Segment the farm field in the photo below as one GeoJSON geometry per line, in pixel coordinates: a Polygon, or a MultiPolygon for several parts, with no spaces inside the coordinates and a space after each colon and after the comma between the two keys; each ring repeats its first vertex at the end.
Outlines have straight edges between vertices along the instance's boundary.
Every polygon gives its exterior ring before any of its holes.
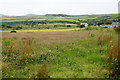
{"type": "Polygon", "coordinates": [[[78,30],[69,31],[71,30],[65,31],[47,31],[47,30],[43,32],[41,31],[33,31],[29,32],[25,31],[17,31],[17,33],[3,32],[2,35],[2,55],[3,59],[2,66],[2,77],[5,78],[104,78],[109,76],[105,73],[110,70],[106,67],[106,60],[108,57],[107,45],[111,43],[115,43],[118,39],[118,34],[112,29],[104,29],[102,30],[87,30],[81,31],[83,30],[76,31],[78,30]]]}
{"type": "Polygon", "coordinates": [[[82,27],[80,25],[80,23],[88,23],[90,27],[91,26],[99,26],[103,24],[112,24],[112,22],[118,22],[118,18],[117,20],[118,15],[116,14],[110,14],[94,15],[62,15],[64,14],[60,15],[59,14],[53,15],[49,15],[45,14],[47,15],[30,16],[4,16],[2,17],[0,22],[2,22],[2,25],[0,25],[0,29],[1,27],[3,31],[6,30],[27,30],[31,29],[35,30],[34,29],[38,30],[45,29],[61,29],[74,28],[78,28],[82,27]]]}
{"type": "MultiPolygon", "coordinates": [[[[38,30],[38,29],[33,30],[35,29],[31,30],[33,29],[29,30],[30,29],[26,30],[16,30],[16,32],[54,32],[58,31],[56,32],[61,31],[71,31],[80,30],[80,28],[70,28],[66,29],[42,29],[38,30]]],[[[4,31],[0,31],[3,32],[11,32],[11,30],[6,30],[4,31]]],[[[82,29],[81,28],[81,30],[82,30],[82,29]]]]}

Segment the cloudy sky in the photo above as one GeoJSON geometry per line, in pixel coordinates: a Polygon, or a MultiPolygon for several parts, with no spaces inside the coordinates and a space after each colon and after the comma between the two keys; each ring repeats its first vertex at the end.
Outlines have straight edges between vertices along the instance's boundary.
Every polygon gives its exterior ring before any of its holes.
{"type": "Polygon", "coordinates": [[[32,14],[30,13],[35,14],[43,15],[46,14],[65,14],[74,15],[91,14],[104,14],[117,13],[118,11],[118,4],[119,0],[0,0],[0,14],[11,15],[21,16],[20,15],[32,14]]]}

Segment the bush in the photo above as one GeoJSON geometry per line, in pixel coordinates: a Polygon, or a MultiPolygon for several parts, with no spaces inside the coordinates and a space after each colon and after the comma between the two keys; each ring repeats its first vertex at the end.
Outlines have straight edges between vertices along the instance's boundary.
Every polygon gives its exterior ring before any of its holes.
{"type": "Polygon", "coordinates": [[[1,25],[3,29],[4,28],[7,27],[5,25],[1,25]]]}
{"type": "Polygon", "coordinates": [[[16,31],[14,30],[9,33],[16,33],[16,31]]]}
{"type": "Polygon", "coordinates": [[[90,36],[93,37],[96,35],[93,33],[91,33],[90,36]]]}
{"type": "Polygon", "coordinates": [[[85,30],[98,30],[97,27],[89,27],[91,26],[87,27],[86,26],[85,30]]]}
{"type": "Polygon", "coordinates": [[[81,28],[85,27],[85,25],[78,25],[77,27],[81,28]]]}
{"type": "Polygon", "coordinates": [[[81,28],[85,27],[85,25],[80,25],[80,29],[81,28]]]}
{"type": "Polygon", "coordinates": [[[12,26],[8,26],[5,28],[12,28],[12,26]]]}
{"type": "Polygon", "coordinates": [[[22,29],[22,27],[16,27],[16,30],[18,30],[22,29]]]}
{"type": "Polygon", "coordinates": [[[67,25],[67,27],[71,27],[71,25],[67,25]]]}
{"type": "Polygon", "coordinates": [[[116,27],[114,27],[114,29],[116,32],[120,32],[120,26],[116,27]]]}
{"type": "Polygon", "coordinates": [[[57,26],[58,25],[54,25],[55,29],[57,26]]]}

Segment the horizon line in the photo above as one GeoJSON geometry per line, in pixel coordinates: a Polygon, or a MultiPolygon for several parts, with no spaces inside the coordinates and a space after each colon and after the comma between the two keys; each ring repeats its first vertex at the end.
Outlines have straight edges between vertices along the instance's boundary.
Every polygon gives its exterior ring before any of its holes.
{"type": "Polygon", "coordinates": [[[52,13],[40,14],[29,13],[24,15],[11,15],[1,14],[0,12],[0,15],[9,16],[27,16],[32,14],[33,15],[37,16],[50,14],[56,15],[56,14],[69,15],[67,16],[71,15],[75,16],[73,15],[99,15],[112,14],[119,14],[117,13],[97,13],[93,14],[95,13],[91,14],[66,14],[62,13],[64,14],[60,13],[52,13]]]}

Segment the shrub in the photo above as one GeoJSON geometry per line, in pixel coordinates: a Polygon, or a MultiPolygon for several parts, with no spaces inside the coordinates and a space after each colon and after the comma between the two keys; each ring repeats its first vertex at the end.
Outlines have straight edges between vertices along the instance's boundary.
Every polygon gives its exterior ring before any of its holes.
{"type": "Polygon", "coordinates": [[[85,27],[85,25],[78,25],[77,27],[81,28],[85,27]]]}
{"type": "Polygon", "coordinates": [[[90,36],[93,37],[96,35],[93,33],[91,33],[90,36]]]}
{"type": "Polygon", "coordinates": [[[12,28],[12,26],[8,26],[5,28],[12,28]]]}
{"type": "Polygon", "coordinates": [[[80,29],[81,28],[85,27],[85,25],[80,25],[80,29]]]}
{"type": "Polygon", "coordinates": [[[67,27],[71,27],[71,25],[67,25],[67,27]]]}
{"type": "Polygon", "coordinates": [[[97,30],[97,27],[93,27],[87,26],[89,27],[85,27],[85,30],[97,30]]]}
{"type": "Polygon", "coordinates": [[[9,33],[16,33],[16,31],[14,30],[9,33]]]}
{"type": "Polygon", "coordinates": [[[1,25],[3,29],[4,28],[7,27],[5,25],[1,25]]]}
{"type": "Polygon", "coordinates": [[[114,29],[116,32],[120,32],[120,26],[116,27],[114,27],[114,29]]]}
{"type": "Polygon", "coordinates": [[[18,30],[22,29],[22,27],[16,27],[16,30],[18,30]]]}
{"type": "Polygon", "coordinates": [[[55,29],[57,26],[58,25],[54,25],[55,29]]]}

